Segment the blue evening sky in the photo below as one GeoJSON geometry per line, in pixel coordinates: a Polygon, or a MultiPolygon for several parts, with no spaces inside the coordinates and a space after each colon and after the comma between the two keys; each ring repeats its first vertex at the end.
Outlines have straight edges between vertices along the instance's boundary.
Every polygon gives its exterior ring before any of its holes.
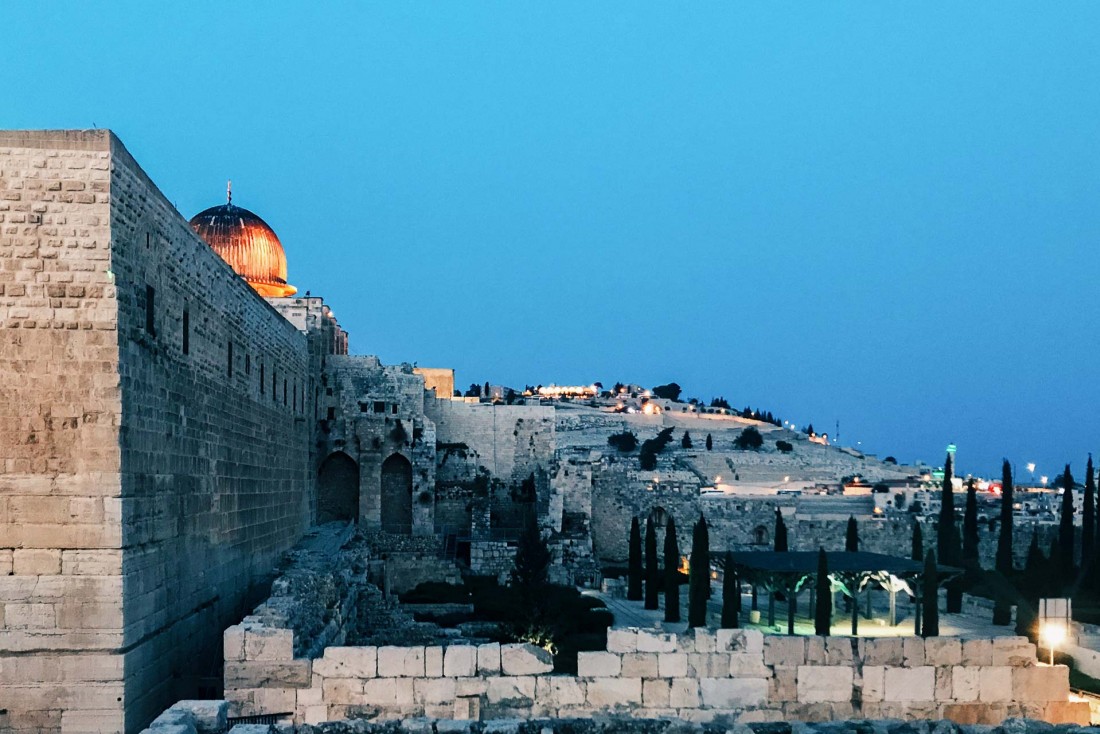
{"type": "Polygon", "coordinates": [[[1100,3],[842,3],[223,3],[3,3],[0,20],[7,30],[0,57],[0,128],[111,127],[186,218],[223,200],[226,178],[234,179],[235,202],[264,216],[286,245],[292,284],[325,297],[351,335],[353,352],[457,369],[459,383],[680,382],[689,397],[724,396],[830,432],[838,419],[844,444],[939,464],[948,441],[958,442],[961,471],[996,472],[1003,455],[1051,476],[1068,460],[1080,472],[1098,434],[1100,340],[1100,3]]]}

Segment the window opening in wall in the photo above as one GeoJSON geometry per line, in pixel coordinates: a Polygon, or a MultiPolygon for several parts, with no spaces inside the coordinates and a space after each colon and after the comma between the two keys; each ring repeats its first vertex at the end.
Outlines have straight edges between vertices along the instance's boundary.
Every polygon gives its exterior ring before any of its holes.
{"type": "Polygon", "coordinates": [[[284,407],[288,404],[288,382],[284,377],[283,383],[283,387],[282,391],[284,407]]]}
{"type": "Polygon", "coordinates": [[[234,357],[233,342],[228,340],[227,357],[227,376],[231,378],[233,377],[233,365],[234,357]]]}
{"type": "Polygon", "coordinates": [[[182,350],[184,355],[189,354],[189,334],[190,322],[189,311],[186,307],[183,312],[182,321],[182,350]]]}
{"type": "Polygon", "coordinates": [[[293,412],[297,413],[298,409],[298,403],[297,399],[298,395],[298,389],[296,380],[292,387],[292,408],[293,412]]]}
{"type": "Polygon", "coordinates": [[[330,406],[327,410],[327,416],[328,420],[334,420],[335,418],[335,408],[330,406]]]}
{"type": "Polygon", "coordinates": [[[391,405],[391,413],[393,414],[397,414],[398,412],[398,404],[395,403],[391,405]]]}
{"type": "Polygon", "coordinates": [[[277,378],[276,371],[273,367],[271,383],[271,397],[273,401],[277,400],[277,378]]]}
{"type": "Polygon", "coordinates": [[[375,413],[385,413],[385,403],[381,401],[375,401],[373,407],[375,413]]]}
{"type": "Polygon", "coordinates": [[[259,381],[259,386],[261,397],[264,389],[265,379],[265,367],[262,362],[260,366],[259,381]]]}
{"type": "Polygon", "coordinates": [[[154,315],[155,311],[154,303],[155,301],[155,290],[152,286],[146,285],[146,331],[153,336],[156,336],[154,315]]]}
{"type": "Polygon", "coordinates": [[[331,387],[327,387],[326,390],[326,395],[331,396],[333,395],[333,388],[331,387]]]}
{"type": "Polygon", "coordinates": [[[149,248],[151,243],[151,239],[150,234],[151,233],[147,232],[145,234],[145,243],[147,248],[149,248]]]}
{"type": "Polygon", "coordinates": [[[314,387],[314,407],[315,419],[317,418],[319,407],[320,407],[319,402],[319,388],[314,387]]]}
{"type": "Polygon", "coordinates": [[[250,355],[246,354],[245,357],[245,371],[246,375],[251,375],[251,370],[250,355]]]}

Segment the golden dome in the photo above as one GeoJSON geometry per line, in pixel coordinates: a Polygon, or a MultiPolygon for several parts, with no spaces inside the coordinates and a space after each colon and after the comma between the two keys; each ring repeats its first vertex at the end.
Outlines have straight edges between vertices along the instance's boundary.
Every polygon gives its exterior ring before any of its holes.
{"type": "Polygon", "coordinates": [[[281,243],[269,225],[251,211],[231,204],[231,199],[226,204],[206,209],[193,217],[189,224],[199,236],[263,297],[287,297],[296,293],[297,289],[287,283],[287,260],[281,243]]]}

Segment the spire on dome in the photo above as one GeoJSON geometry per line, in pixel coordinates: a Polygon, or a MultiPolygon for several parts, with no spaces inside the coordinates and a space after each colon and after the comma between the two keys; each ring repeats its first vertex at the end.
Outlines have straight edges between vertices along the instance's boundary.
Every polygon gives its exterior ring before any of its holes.
{"type": "Polygon", "coordinates": [[[227,204],[231,205],[232,201],[232,184],[231,180],[227,180],[227,204]]]}

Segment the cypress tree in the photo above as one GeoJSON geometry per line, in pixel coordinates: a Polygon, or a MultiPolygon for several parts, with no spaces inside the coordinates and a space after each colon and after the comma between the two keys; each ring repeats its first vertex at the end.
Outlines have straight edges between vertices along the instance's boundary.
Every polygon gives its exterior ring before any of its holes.
{"type": "Polygon", "coordinates": [[[693,530],[693,537],[689,576],[689,598],[688,627],[706,627],[707,604],[710,588],[709,534],[705,518],[701,515],[693,530]]]}
{"type": "Polygon", "coordinates": [[[732,552],[727,551],[725,555],[725,566],[723,582],[723,601],[721,617],[721,628],[739,628],[739,615],[741,608],[740,583],[736,571],[732,552]]]}
{"type": "Polygon", "coordinates": [[[784,552],[788,551],[788,536],[787,529],[781,511],[777,508],[775,511],[774,545],[774,551],[784,552]]]}
{"type": "Polygon", "coordinates": [[[827,556],[823,548],[819,548],[817,575],[815,582],[815,590],[816,604],[814,613],[815,635],[829,635],[831,630],[832,606],[832,594],[828,574],[827,556]]]}
{"type": "Polygon", "coordinates": [[[859,548],[858,526],[854,516],[850,516],[847,524],[846,535],[845,552],[858,552],[859,548]]]}
{"type": "Polygon", "coordinates": [[[688,431],[685,431],[681,441],[682,448],[687,449],[693,448],[693,444],[692,440],[688,431]]]}
{"type": "Polygon", "coordinates": [[[659,608],[659,574],[656,535],[656,531],[652,515],[646,520],[645,551],[645,595],[644,609],[655,610],[659,608]]]}
{"type": "Polygon", "coordinates": [[[1033,529],[1032,537],[1030,542],[1024,570],[1021,592],[1017,607],[1017,617],[1015,633],[1034,638],[1034,627],[1039,598],[1043,596],[1045,589],[1044,577],[1047,573],[1048,562],[1040,547],[1037,529],[1033,529]]]}
{"type": "Polygon", "coordinates": [[[628,582],[627,599],[633,601],[642,600],[643,596],[642,579],[643,574],[642,565],[642,547],[640,530],[638,518],[634,516],[631,523],[629,542],[628,571],[628,582]]]}
{"type": "Polygon", "coordinates": [[[1063,490],[1058,540],[1059,560],[1059,567],[1056,571],[1064,583],[1070,582],[1073,577],[1075,550],[1075,538],[1073,493],[1074,481],[1068,463],[1063,474],[1063,490]]]}
{"type": "Polygon", "coordinates": [[[939,635],[938,598],[938,577],[935,551],[929,550],[925,558],[925,567],[922,581],[923,599],[923,623],[921,633],[922,638],[939,635]]]}
{"type": "Polygon", "coordinates": [[[920,522],[914,519],[911,546],[911,559],[918,562],[922,561],[924,556],[923,539],[923,535],[920,522]]]}
{"type": "Polygon", "coordinates": [[[1095,502],[1095,490],[1096,490],[1092,457],[1090,453],[1087,461],[1085,487],[1083,502],[1082,539],[1082,554],[1081,559],[1083,567],[1092,563],[1095,546],[1096,519],[1095,502]]]}
{"type": "Polygon", "coordinates": [[[680,556],[676,534],[675,521],[671,516],[667,523],[664,544],[664,565],[665,622],[680,622],[680,593],[679,572],[680,556]]]}
{"type": "MultiPolygon", "coordinates": [[[[1014,569],[1013,558],[1013,530],[1014,516],[1013,512],[1014,494],[1012,471],[1009,461],[1004,459],[1002,469],[1002,488],[998,544],[996,556],[996,570],[1006,578],[1010,578],[1014,569]]],[[[992,622],[996,625],[1008,625],[1011,621],[1011,604],[999,594],[995,602],[992,622]]]]}
{"type": "MultiPolygon", "coordinates": [[[[937,556],[945,565],[960,566],[962,561],[962,555],[958,530],[955,521],[955,515],[953,489],[953,456],[949,453],[945,462],[943,486],[941,493],[941,507],[937,532],[937,556]]],[[[946,606],[948,613],[957,613],[961,611],[962,603],[962,588],[956,580],[947,584],[946,606]]]]}
{"type": "Polygon", "coordinates": [[[711,451],[713,448],[713,440],[711,434],[707,434],[705,442],[705,447],[707,451],[711,451]]]}
{"type": "Polygon", "coordinates": [[[972,576],[980,571],[979,538],[977,512],[976,481],[971,477],[967,483],[967,490],[963,528],[963,542],[962,553],[964,566],[972,576]]]}

